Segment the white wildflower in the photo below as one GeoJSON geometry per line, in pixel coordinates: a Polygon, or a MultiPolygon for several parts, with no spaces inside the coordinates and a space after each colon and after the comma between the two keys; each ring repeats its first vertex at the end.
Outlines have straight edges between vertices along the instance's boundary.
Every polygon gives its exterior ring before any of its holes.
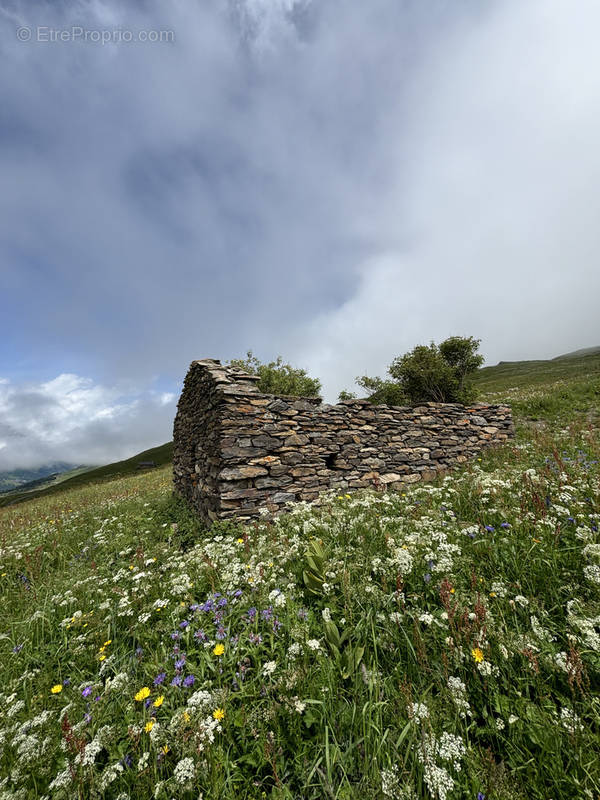
{"type": "Polygon", "coordinates": [[[267,677],[272,675],[275,670],[277,665],[276,661],[272,660],[274,661],[269,661],[264,664],[262,668],[262,672],[263,676],[267,677]]]}
{"type": "Polygon", "coordinates": [[[195,774],[195,767],[194,760],[190,757],[185,757],[179,761],[175,767],[173,774],[175,781],[180,784],[185,784],[193,781],[195,774]]]}
{"type": "Polygon", "coordinates": [[[525,607],[529,605],[529,600],[525,597],[521,595],[516,595],[514,599],[514,601],[520,605],[520,606],[525,607]]]}
{"type": "Polygon", "coordinates": [[[412,703],[409,708],[409,716],[413,719],[419,724],[425,719],[429,718],[429,711],[428,707],[424,704],[420,703],[412,703]]]}

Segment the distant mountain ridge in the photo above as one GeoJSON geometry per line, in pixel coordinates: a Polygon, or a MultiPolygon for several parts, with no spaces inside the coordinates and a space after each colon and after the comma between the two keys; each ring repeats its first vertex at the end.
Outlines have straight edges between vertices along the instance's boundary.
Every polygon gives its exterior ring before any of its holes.
{"type": "Polygon", "coordinates": [[[77,465],[65,462],[55,462],[35,468],[25,469],[16,469],[0,472],[0,493],[22,488],[31,483],[37,483],[51,476],[58,475],[71,470],[79,468],[82,465],[77,465]]]}

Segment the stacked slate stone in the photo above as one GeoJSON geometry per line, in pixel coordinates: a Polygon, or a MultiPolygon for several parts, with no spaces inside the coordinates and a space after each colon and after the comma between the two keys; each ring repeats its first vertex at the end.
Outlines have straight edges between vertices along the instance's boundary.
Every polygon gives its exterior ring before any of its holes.
{"type": "Polygon", "coordinates": [[[507,406],[489,405],[428,404],[417,407],[374,406],[364,399],[323,406],[318,398],[277,397],[258,393],[255,383],[257,378],[212,360],[194,361],[186,378],[175,421],[174,442],[174,480],[176,490],[191,502],[205,521],[233,518],[245,521],[263,514],[277,514],[291,501],[315,501],[322,492],[332,489],[339,491],[370,487],[399,489],[409,483],[433,478],[436,474],[477,454],[483,447],[506,440],[514,434],[511,412],[507,406]]]}

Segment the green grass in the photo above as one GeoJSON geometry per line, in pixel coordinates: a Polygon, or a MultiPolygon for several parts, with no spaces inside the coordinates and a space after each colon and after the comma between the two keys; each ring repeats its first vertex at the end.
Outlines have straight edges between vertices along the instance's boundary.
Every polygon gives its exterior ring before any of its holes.
{"type": "Polygon", "coordinates": [[[57,493],[83,486],[132,475],[138,472],[138,463],[144,461],[154,461],[157,467],[172,463],[173,443],[169,442],[160,446],[149,449],[127,459],[104,466],[88,469],[80,470],[63,479],[59,476],[57,481],[46,487],[25,493],[17,491],[0,495],[0,507],[27,501],[37,497],[53,496],[57,493]]]}
{"type": "Polygon", "coordinates": [[[499,393],[515,389],[529,389],[562,381],[600,379],[600,352],[567,355],[550,360],[511,362],[502,362],[497,365],[483,368],[477,372],[475,382],[479,391],[486,394],[491,393],[499,393]]]}
{"type": "Polygon", "coordinates": [[[510,399],[516,408],[518,438],[439,480],[396,495],[367,492],[325,498],[320,507],[300,505],[274,522],[243,527],[225,523],[206,531],[183,503],[172,498],[170,466],[84,484],[0,510],[0,588],[3,600],[3,633],[0,637],[0,800],[35,798],[190,798],[321,800],[439,798],[500,800],[597,799],[600,795],[600,435],[597,422],[597,377],[548,371],[545,382],[537,368],[529,384],[518,366],[523,383],[517,390],[506,372],[488,385],[490,399],[510,399]]]}

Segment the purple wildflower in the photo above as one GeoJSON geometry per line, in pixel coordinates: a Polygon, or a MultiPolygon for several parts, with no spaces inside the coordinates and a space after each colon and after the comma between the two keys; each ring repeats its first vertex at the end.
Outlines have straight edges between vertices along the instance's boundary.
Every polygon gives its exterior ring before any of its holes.
{"type": "Polygon", "coordinates": [[[16,645],[12,650],[13,653],[19,653],[23,647],[25,645],[23,644],[19,644],[21,645],[16,645]]]}
{"type": "Polygon", "coordinates": [[[248,618],[252,621],[256,618],[257,611],[256,607],[252,607],[248,609],[247,614],[248,618]]]}
{"type": "Polygon", "coordinates": [[[203,630],[199,629],[194,634],[194,638],[195,638],[201,641],[206,641],[207,637],[203,630]]]}
{"type": "Polygon", "coordinates": [[[83,689],[82,693],[81,693],[84,698],[88,698],[92,693],[92,686],[88,686],[83,689]]]}
{"type": "Polygon", "coordinates": [[[182,682],[182,676],[180,675],[176,675],[172,680],[170,685],[173,687],[180,687],[182,682]]]}
{"type": "Polygon", "coordinates": [[[189,688],[193,686],[195,682],[195,675],[191,674],[185,677],[183,681],[183,685],[185,688],[189,688]]]}
{"type": "Polygon", "coordinates": [[[427,573],[424,576],[424,580],[427,584],[428,583],[431,581],[431,574],[427,573]]]}
{"type": "Polygon", "coordinates": [[[179,658],[175,663],[175,669],[179,671],[185,666],[186,660],[185,658],[179,658]]]}
{"type": "Polygon", "coordinates": [[[189,625],[190,624],[188,620],[182,620],[184,621],[180,622],[179,627],[183,629],[187,628],[189,625]]]}
{"type": "Polygon", "coordinates": [[[161,685],[164,681],[166,677],[166,673],[164,672],[160,672],[155,678],[152,685],[157,686],[161,685]]]}

